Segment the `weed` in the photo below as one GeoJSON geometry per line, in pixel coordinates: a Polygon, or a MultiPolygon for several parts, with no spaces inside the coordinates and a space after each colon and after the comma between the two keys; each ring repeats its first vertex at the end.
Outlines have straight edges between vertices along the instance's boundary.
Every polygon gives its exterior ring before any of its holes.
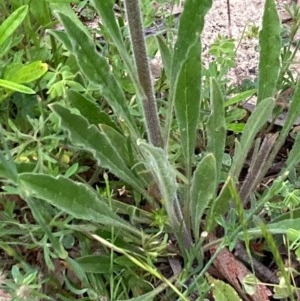
{"type": "MultiPolygon", "coordinates": [[[[2,135],[6,141],[2,146],[0,156],[0,174],[3,179],[2,196],[2,250],[23,268],[15,264],[8,265],[11,275],[8,292],[18,298],[44,298],[44,291],[50,293],[48,299],[71,300],[79,299],[114,300],[176,300],[203,299],[210,292],[216,300],[224,288],[231,298],[250,295],[254,298],[268,292],[266,284],[256,279],[246,267],[236,260],[231,252],[234,248],[243,250],[255,274],[258,264],[251,252],[251,242],[260,237],[265,240],[281,274],[277,280],[275,296],[293,297],[298,290],[293,282],[293,272],[287,271],[274,235],[286,236],[291,245],[288,250],[298,255],[298,190],[287,182],[300,160],[299,151],[300,137],[296,136],[284,167],[269,186],[259,194],[256,190],[272,165],[299,113],[300,86],[296,82],[287,117],[280,133],[264,133],[266,123],[272,117],[276,94],[288,70],[288,59],[280,60],[282,46],[280,20],[273,0],[266,0],[262,28],[259,34],[260,46],[260,59],[257,86],[233,96],[227,96],[226,74],[234,65],[235,51],[233,41],[219,37],[209,50],[215,59],[206,70],[202,65],[200,35],[203,28],[205,15],[213,4],[211,0],[198,2],[186,0],[177,29],[167,30],[145,41],[143,25],[152,25],[155,11],[151,1],[144,1],[142,9],[136,0],[125,0],[126,21],[115,14],[113,1],[95,1],[90,2],[101,19],[101,25],[96,34],[87,29],[68,5],[64,5],[54,13],[64,30],[53,28],[49,30],[52,47],[58,47],[50,62],[50,72],[40,79],[47,70],[41,61],[33,62],[43,71],[30,81],[38,84],[29,88],[26,81],[2,85],[6,101],[12,102],[12,95],[25,95],[37,86],[45,102],[34,105],[35,115],[21,119],[26,121],[26,129],[10,112],[3,118],[2,135]],[[162,82],[154,88],[149,67],[148,48],[152,55],[158,49],[162,60],[162,82]],[[255,93],[258,98],[257,107],[248,119],[238,124],[244,117],[244,111],[235,106],[255,93]],[[40,280],[40,274],[27,263],[28,259],[22,257],[29,249],[44,263],[44,278],[40,280]],[[265,209],[278,197],[283,198],[281,204],[289,213],[279,211],[263,221],[265,209]],[[244,272],[237,284],[220,264],[222,258],[238,271],[244,272]],[[212,264],[221,271],[231,285],[214,278],[211,272],[212,264]],[[228,151],[227,129],[239,134],[234,141],[234,150],[228,151]],[[25,213],[19,221],[15,215],[17,208],[25,213]],[[12,197],[18,197],[13,206],[7,200],[12,197]],[[100,33],[104,42],[94,40],[100,33]],[[146,15],[143,23],[141,17],[141,8],[146,15]],[[15,235],[19,236],[20,242],[16,243],[15,235]]],[[[44,18],[32,16],[31,23],[43,28],[53,19],[48,16],[58,6],[54,5],[46,6],[44,18]]],[[[18,25],[24,20],[28,7],[16,8],[19,15],[18,25]]],[[[28,38],[33,38],[31,29],[26,26],[28,38]]],[[[14,13],[7,18],[17,18],[14,13]]]]}

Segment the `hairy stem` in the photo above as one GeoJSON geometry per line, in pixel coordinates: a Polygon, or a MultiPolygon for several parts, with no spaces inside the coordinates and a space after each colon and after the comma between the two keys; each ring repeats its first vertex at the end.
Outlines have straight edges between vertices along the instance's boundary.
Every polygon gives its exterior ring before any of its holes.
{"type": "Polygon", "coordinates": [[[146,123],[148,137],[150,141],[154,146],[163,147],[163,141],[160,126],[154,94],[151,77],[145,42],[144,33],[142,24],[139,4],[139,0],[125,0],[125,5],[131,40],[134,56],[139,82],[143,90],[142,101],[143,111],[146,123]]]}

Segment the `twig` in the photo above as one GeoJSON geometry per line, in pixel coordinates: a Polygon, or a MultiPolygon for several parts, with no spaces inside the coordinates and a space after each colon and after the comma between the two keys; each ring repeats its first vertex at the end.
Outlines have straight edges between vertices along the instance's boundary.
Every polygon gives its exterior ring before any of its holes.
{"type": "Polygon", "coordinates": [[[260,262],[258,261],[254,258],[250,258],[241,242],[238,242],[235,247],[235,256],[242,261],[250,266],[252,265],[258,278],[265,282],[271,283],[274,284],[278,284],[279,280],[273,272],[260,262]]]}

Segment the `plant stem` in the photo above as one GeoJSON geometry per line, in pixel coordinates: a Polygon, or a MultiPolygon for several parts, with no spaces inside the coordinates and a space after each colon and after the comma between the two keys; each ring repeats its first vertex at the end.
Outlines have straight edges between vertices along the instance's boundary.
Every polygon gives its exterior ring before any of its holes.
{"type": "Polygon", "coordinates": [[[125,0],[126,15],[128,22],[131,40],[137,71],[139,82],[141,86],[144,93],[142,96],[142,102],[144,117],[145,117],[147,133],[150,141],[153,145],[159,147],[163,147],[163,142],[154,94],[151,77],[145,42],[144,33],[142,24],[139,4],[139,0],[125,0]]]}

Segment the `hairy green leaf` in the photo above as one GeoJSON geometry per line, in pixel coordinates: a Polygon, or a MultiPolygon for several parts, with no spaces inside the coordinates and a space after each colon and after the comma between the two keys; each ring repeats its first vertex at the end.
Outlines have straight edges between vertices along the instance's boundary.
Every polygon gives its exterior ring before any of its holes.
{"type": "Polygon", "coordinates": [[[215,79],[210,79],[210,93],[211,113],[208,120],[207,125],[207,151],[212,153],[214,156],[216,161],[216,165],[217,181],[219,181],[222,164],[224,153],[225,144],[226,136],[226,132],[225,111],[223,106],[224,102],[223,96],[217,83],[215,79]]]}
{"type": "Polygon", "coordinates": [[[253,141],[255,137],[258,132],[271,116],[274,107],[274,103],[275,103],[273,98],[267,98],[258,104],[251,116],[249,118],[245,126],[240,140],[240,144],[237,145],[233,159],[233,163],[231,167],[230,174],[238,179],[238,177],[242,168],[247,155],[252,145],[253,141]]]}
{"type": "MultiPolygon", "coordinates": [[[[127,125],[131,129],[131,133],[137,137],[138,133],[135,123],[129,111],[127,102],[123,91],[119,83],[114,76],[106,59],[101,54],[96,51],[94,43],[90,35],[89,35],[68,16],[60,13],[58,13],[59,18],[65,27],[69,39],[71,43],[72,49],[69,49],[75,56],[81,70],[90,81],[99,86],[99,88],[109,104],[114,109],[115,113],[124,119],[127,125]]],[[[68,42],[66,46],[71,46],[68,42]]]]}
{"type": "Polygon", "coordinates": [[[221,216],[223,217],[229,209],[230,207],[231,193],[230,188],[232,185],[232,181],[233,181],[231,177],[228,177],[216,199],[212,202],[206,219],[207,223],[206,227],[206,231],[210,232],[211,231],[216,227],[217,223],[217,219],[221,216]]]}
{"type": "Polygon", "coordinates": [[[166,74],[167,79],[170,81],[171,77],[172,59],[173,54],[171,50],[169,48],[163,36],[157,36],[158,45],[162,60],[164,69],[166,74]]]}
{"type": "Polygon", "coordinates": [[[205,210],[215,197],[217,185],[217,181],[216,162],[215,158],[212,154],[208,154],[200,161],[194,173],[192,181],[191,192],[190,212],[191,218],[195,239],[199,239],[200,224],[202,216],[205,210]]]}
{"type": "Polygon", "coordinates": [[[142,141],[138,141],[138,147],[145,159],[145,165],[146,165],[156,181],[156,183],[159,187],[160,192],[162,197],[162,203],[166,210],[172,227],[177,236],[178,239],[184,240],[184,244],[186,247],[191,245],[191,238],[183,220],[183,216],[182,212],[177,195],[177,191],[178,185],[176,179],[176,173],[174,169],[170,164],[166,153],[164,149],[154,146],[142,141]],[[181,227],[183,229],[183,233],[181,235],[180,231],[181,227]]]}
{"type": "Polygon", "coordinates": [[[193,1],[195,0],[187,0],[185,3],[183,12],[182,13],[180,19],[178,31],[178,37],[175,44],[174,49],[174,53],[172,63],[172,84],[177,82],[180,70],[185,63],[185,61],[189,59],[191,49],[194,48],[195,44],[199,44],[199,38],[204,26],[204,18],[206,14],[210,8],[212,4],[212,0],[193,1]]]}
{"type": "MultiPolygon", "coordinates": [[[[299,116],[300,114],[300,82],[298,82],[293,96],[290,105],[284,124],[280,132],[279,131],[279,136],[270,156],[267,163],[270,166],[275,158],[280,149],[284,143],[294,123],[299,116]]],[[[298,156],[295,157],[287,160],[287,163],[289,164],[292,162],[289,160],[295,160],[298,156]]],[[[293,151],[293,156],[295,156],[295,154],[293,151]]]]}
{"type": "Polygon", "coordinates": [[[43,200],[77,218],[94,222],[108,226],[114,226],[131,232],[139,235],[140,232],[132,226],[123,220],[115,213],[111,209],[108,205],[106,200],[102,199],[97,193],[88,186],[84,184],[75,182],[67,178],[61,176],[55,177],[49,175],[30,173],[19,174],[18,187],[25,198],[34,196],[35,197],[43,200]]]}
{"type": "Polygon", "coordinates": [[[171,117],[176,98],[177,106],[176,113],[182,115],[187,115],[183,118],[181,118],[180,125],[181,135],[184,143],[183,148],[185,156],[189,160],[189,156],[192,142],[194,144],[194,135],[193,128],[198,116],[195,118],[196,114],[199,114],[199,109],[197,109],[200,99],[201,60],[200,34],[204,26],[204,18],[212,4],[212,0],[195,1],[191,0],[187,0],[184,5],[184,9],[181,15],[178,30],[178,34],[173,53],[170,80],[170,84],[172,88],[170,92],[169,119],[168,117],[165,128],[165,140],[168,141],[171,124],[171,117]],[[195,84],[191,85],[188,81],[191,77],[191,74],[194,69],[195,73],[195,78],[191,81],[195,84]],[[187,127],[186,121],[188,117],[192,117],[191,126],[187,127]],[[186,107],[184,111],[180,112],[180,106],[186,107]],[[194,109],[196,109],[191,116],[186,116],[194,109]],[[181,96],[185,97],[181,102],[180,98],[181,96]],[[192,66],[193,62],[197,65],[192,66]],[[191,133],[187,131],[191,129],[191,133]],[[184,130],[186,134],[184,138],[184,130]]]}
{"type": "Polygon", "coordinates": [[[195,43],[193,48],[190,49],[189,56],[183,64],[181,69],[179,71],[178,82],[175,88],[175,107],[176,117],[181,135],[181,142],[185,159],[187,177],[190,178],[192,161],[195,147],[196,129],[198,125],[200,102],[200,86],[201,72],[200,51],[200,47],[199,43],[195,43]]]}
{"type": "Polygon", "coordinates": [[[131,70],[132,72],[132,65],[133,67],[132,61],[129,55],[117,22],[117,18],[115,17],[114,8],[115,1],[109,0],[104,1],[100,0],[92,0],[93,3],[95,7],[101,18],[101,21],[105,28],[109,33],[118,50],[120,55],[123,59],[130,71],[131,70]]]}
{"type": "Polygon", "coordinates": [[[88,98],[74,91],[70,90],[68,93],[68,97],[73,105],[80,111],[81,115],[87,119],[89,123],[96,125],[103,124],[107,125],[117,130],[116,126],[112,120],[111,119],[109,115],[102,111],[101,110],[100,108],[95,102],[88,98]]]}
{"type": "Polygon", "coordinates": [[[144,188],[140,180],[127,165],[129,160],[129,155],[126,146],[127,145],[126,140],[123,136],[112,128],[102,125],[101,127],[101,131],[94,125],[89,124],[83,116],[72,113],[71,111],[58,104],[52,106],[53,111],[60,117],[62,127],[68,131],[71,140],[75,145],[79,146],[92,153],[95,158],[101,167],[110,169],[109,170],[114,174],[140,192],[145,193],[144,188]]]}
{"type": "Polygon", "coordinates": [[[275,91],[279,72],[280,64],[281,40],[280,36],[281,32],[281,22],[276,8],[276,4],[274,0],[266,0],[264,10],[262,25],[262,29],[259,35],[260,54],[259,63],[258,88],[258,92],[257,103],[259,103],[266,98],[274,96],[275,91]]]}

